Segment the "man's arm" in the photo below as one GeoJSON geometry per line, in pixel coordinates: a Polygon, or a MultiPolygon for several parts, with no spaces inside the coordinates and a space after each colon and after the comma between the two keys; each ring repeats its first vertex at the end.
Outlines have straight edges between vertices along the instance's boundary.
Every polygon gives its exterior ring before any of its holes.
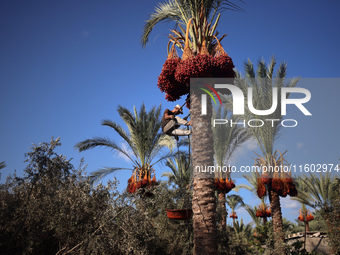
{"type": "Polygon", "coordinates": [[[164,115],[165,120],[169,119],[173,119],[176,117],[173,115],[169,115],[168,112],[170,111],[166,111],[164,115]]]}
{"type": "Polygon", "coordinates": [[[183,125],[190,125],[191,127],[191,121],[188,121],[181,118],[177,116],[175,117],[178,123],[178,124],[183,125]]]}

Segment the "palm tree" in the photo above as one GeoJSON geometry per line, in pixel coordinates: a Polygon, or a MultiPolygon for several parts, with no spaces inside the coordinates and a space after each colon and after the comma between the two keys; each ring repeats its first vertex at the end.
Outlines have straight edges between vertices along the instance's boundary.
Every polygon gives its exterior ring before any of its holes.
{"type": "Polygon", "coordinates": [[[322,212],[323,212],[323,219],[326,224],[328,229],[331,229],[330,219],[329,216],[329,212],[333,210],[335,203],[339,196],[340,184],[340,179],[335,177],[331,178],[331,174],[327,172],[323,174],[321,172],[319,176],[315,174],[311,174],[307,176],[298,177],[296,181],[297,182],[298,196],[292,199],[299,201],[302,205],[300,213],[304,220],[305,227],[305,231],[309,231],[309,224],[306,219],[307,211],[306,206],[309,206],[322,212]]]}
{"type": "Polygon", "coordinates": [[[159,132],[161,125],[160,114],[161,116],[161,106],[152,108],[149,112],[146,111],[144,103],[138,112],[135,106],[133,113],[123,106],[118,106],[117,110],[121,118],[128,128],[127,132],[120,124],[107,119],[102,121],[102,125],[112,128],[124,141],[127,146],[123,146],[109,138],[103,137],[94,137],[91,139],[87,139],[76,144],[75,147],[79,152],[91,149],[97,147],[104,147],[116,152],[130,160],[132,164],[132,168],[118,167],[107,167],[96,171],[90,176],[93,182],[102,178],[119,170],[133,170],[136,175],[136,169],[141,176],[150,176],[150,172],[153,171],[153,166],[160,161],[168,157],[168,155],[158,157],[161,151],[165,147],[172,148],[174,145],[174,139],[159,132]]]}
{"type": "MultiPolygon", "coordinates": [[[[232,126],[226,125],[218,125],[212,129],[213,133],[214,145],[214,158],[217,165],[222,167],[224,166],[228,166],[229,161],[236,149],[249,139],[251,134],[244,128],[236,125],[232,126]]],[[[226,222],[227,216],[225,192],[218,191],[218,199],[219,205],[222,210],[222,216],[221,229],[224,230],[226,229],[226,222]]],[[[213,119],[227,119],[228,111],[225,109],[223,112],[220,106],[218,111],[213,111],[213,119]]],[[[231,119],[234,123],[238,123],[238,118],[234,116],[229,116],[229,120],[231,119]]],[[[215,176],[215,178],[223,178],[222,173],[220,173],[215,176]]],[[[225,177],[229,178],[230,176],[225,177]]]]}
{"type": "Polygon", "coordinates": [[[170,168],[172,172],[163,172],[162,176],[168,177],[169,182],[176,185],[178,189],[177,188],[174,195],[178,198],[178,202],[182,205],[179,205],[184,209],[191,208],[190,202],[191,194],[191,185],[192,181],[191,176],[191,168],[188,155],[183,152],[173,160],[172,158],[168,158],[165,164],[168,168],[170,168]]]}
{"type": "MultiPolygon", "coordinates": [[[[155,8],[154,12],[150,14],[149,18],[145,23],[141,39],[142,46],[145,47],[149,39],[149,37],[152,31],[157,24],[163,21],[167,22],[171,21],[175,23],[175,27],[179,27],[182,37],[185,33],[184,27],[188,24],[190,19],[193,18],[198,22],[202,21],[200,17],[203,9],[203,16],[210,21],[208,24],[197,23],[197,27],[201,28],[209,24],[213,29],[214,33],[220,17],[220,12],[227,10],[241,11],[243,9],[229,0],[209,0],[211,1],[203,0],[169,0],[158,4],[155,8]],[[216,21],[212,26],[212,21],[216,21]]],[[[203,38],[204,31],[202,30],[198,33],[193,29],[189,32],[193,42],[196,42],[193,46],[196,51],[199,41],[203,38]]],[[[179,33],[177,30],[175,34],[179,33]]]]}
{"type": "MultiPolygon", "coordinates": [[[[234,190],[238,192],[242,188],[246,189],[251,192],[253,193],[253,195],[257,196],[258,179],[256,173],[252,172],[251,174],[243,175],[244,178],[248,181],[249,185],[245,184],[239,184],[234,190]]],[[[261,203],[260,207],[265,208],[266,206],[267,197],[266,195],[260,198],[261,202],[261,203]]],[[[259,217],[256,217],[256,213],[258,209],[258,207],[254,207],[255,212],[254,216],[255,216],[258,222],[260,222],[260,221],[259,217]]],[[[248,211],[246,207],[246,209],[252,218],[252,213],[254,213],[250,210],[254,210],[250,207],[249,206],[248,211]]],[[[264,226],[267,222],[267,217],[263,217],[263,224],[264,226]]]]}
{"type": "Polygon", "coordinates": [[[173,183],[178,186],[179,189],[182,190],[191,186],[191,177],[190,172],[191,174],[190,164],[188,156],[183,153],[181,153],[178,158],[176,156],[174,161],[172,158],[168,158],[166,163],[164,164],[169,168],[170,168],[171,172],[164,172],[161,177],[168,177],[169,181],[173,183]]]}
{"type": "Polygon", "coordinates": [[[258,182],[257,174],[253,172],[249,174],[245,175],[244,173],[243,176],[247,181],[250,184],[241,184],[237,185],[234,190],[237,192],[239,192],[240,189],[243,188],[253,193],[253,195],[257,196],[257,190],[258,182]]]}
{"type": "MultiPolygon", "coordinates": [[[[236,216],[235,210],[240,207],[245,205],[241,196],[234,194],[232,195],[227,195],[226,200],[226,202],[231,209],[231,215],[235,215],[236,216]]],[[[235,226],[235,216],[233,219],[233,226],[235,226]]]]}
{"type": "MultiPolygon", "coordinates": [[[[226,9],[240,10],[238,6],[227,0],[169,0],[159,4],[146,22],[141,40],[143,47],[147,42],[150,34],[155,25],[162,21],[174,21],[178,29],[171,31],[170,38],[170,43],[176,46],[183,51],[182,62],[198,55],[205,56],[213,56],[216,52],[216,47],[223,38],[217,39],[217,33],[216,29],[220,16],[220,12],[226,9]]],[[[217,254],[216,205],[214,180],[210,175],[194,172],[193,193],[193,202],[192,207],[193,211],[194,237],[194,254],[217,254]]],[[[208,104],[207,115],[201,115],[199,110],[201,104],[199,95],[191,92],[190,97],[190,111],[193,130],[192,139],[193,168],[196,166],[213,166],[213,150],[212,146],[213,142],[210,123],[212,112],[210,104],[208,104]]],[[[169,98],[173,101],[188,93],[190,77],[188,74],[178,87],[172,90],[173,94],[168,94],[169,98]]],[[[228,56],[225,60],[225,66],[228,71],[224,77],[235,77],[232,70],[233,64],[228,56]]],[[[170,87],[174,86],[170,81],[170,87]]]]}
{"type": "MultiPolygon", "coordinates": [[[[252,119],[262,120],[264,124],[261,128],[253,127],[249,127],[261,150],[263,157],[259,157],[256,161],[257,164],[261,166],[273,166],[277,164],[282,165],[284,164],[285,160],[282,155],[277,156],[277,152],[274,152],[274,146],[277,141],[281,127],[280,123],[282,119],[281,110],[281,87],[295,87],[299,79],[293,79],[289,81],[285,81],[285,77],[287,72],[287,64],[282,62],[275,76],[274,69],[277,60],[273,57],[268,65],[262,60],[259,61],[257,70],[255,72],[253,63],[249,60],[245,63],[245,76],[241,77],[240,73],[235,74],[237,78],[235,83],[242,91],[245,96],[245,102],[248,102],[248,88],[251,87],[253,92],[252,101],[255,109],[260,110],[266,110],[271,108],[273,95],[272,88],[277,88],[278,92],[278,102],[276,110],[271,115],[260,115],[252,113],[249,109],[245,108],[244,120],[247,122],[252,119]],[[266,119],[274,119],[279,120],[274,122],[266,121],[266,119]]],[[[273,228],[275,236],[275,248],[283,252],[282,244],[284,239],[283,230],[282,216],[280,204],[280,193],[273,188],[274,185],[269,185],[267,186],[273,223],[273,228]]],[[[261,182],[257,183],[262,185],[261,189],[266,189],[261,182]]],[[[275,175],[273,180],[278,180],[275,175]]],[[[228,103],[232,103],[231,98],[228,103]]],[[[263,191],[261,196],[265,194],[263,191]]]]}
{"type": "Polygon", "coordinates": [[[260,221],[261,222],[259,217],[256,217],[257,208],[255,205],[253,208],[250,206],[249,205],[245,205],[244,207],[245,209],[248,213],[252,219],[256,226],[257,227],[261,226],[260,225],[260,221]]]}
{"type": "Polygon", "coordinates": [[[252,223],[248,223],[247,225],[244,225],[243,221],[242,217],[240,221],[237,220],[234,224],[233,228],[235,232],[236,236],[236,238],[240,240],[243,243],[247,244],[252,237],[252,223]]]}
{"type": "Polygon", "coordinates": [[[311,207],[317,209],[323,208],[327,210],[331,205],[333,201],[337,198],[338,194],[337,190],[339,187],[339,183],[336,177],[331,178],[331,173],[327,172],[324,174],[320,173],[319,177],[315,174],[311,174],[311,172],[309,176],[301,176],[296,179],[297,186],[298,192],[298,197],[291,198],[298,201],[301,203],[311,207]]]}

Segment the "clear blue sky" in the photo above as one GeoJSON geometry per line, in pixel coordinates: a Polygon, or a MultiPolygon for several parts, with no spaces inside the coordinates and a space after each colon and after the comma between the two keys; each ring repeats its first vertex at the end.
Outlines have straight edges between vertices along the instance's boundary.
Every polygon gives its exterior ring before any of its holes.
{"type": "MultiPolygon", "coordinates": [[[[81,140],[99,135],[119,139],[109,128],[100,125],[101,120],[106,118],[120,122],[116,109],[119,104],[131,109],[145,102],[147,108],[162,103],[163,109],[173,107],[174,103],[167,103],[155,84],[166,57],[167,36],[174,25],[164,23],[157,26],[151,35],[149,44],[144,50],[139,43],[144,22],[158,1],[91,1],[87,0],[31,1],[15,0],[0,2],[0,114],[1,118],[0,147],[0,161],[5,161],[7,166],[2,172],[2,180],[15,169],[20,176],[25,167],[24,154],[33,143],[48,142],[52,136],[61,138],[62,146],[57,151],[73,159],[73,164],[77,165],[80,158],[84,157],[90,172],[104,166],[128,166],[127,162],[102,148],[80,153],[74,150],[74,145],[81,140]]],[[[245,12],[223,12],[218,30],[229,35],[223,40],[224,48],[232,58],[237,69],[243,71],[243,62],[248,58],[255,62],[262,57],[267,61],[274,53],[279,62],[285,60],[288,64],[288,77],[319,78],[340,78],[339,63],[340,55],[339,16],[340,2],[332,0],[318,1],[293,1],[250,0],[241,4],[245,12]]],[[[339,83],[318,84],[314,83],[308,87],[312,93],[312,99],[307,105],[313,116],[309,119],[291,111],[301,122],[297,128],[284,131],[277,149],[288,150],[287,161],[298,164],[311,163],[338,163],[339,154],[339,83]]],[[[236,154],[235,164],[252,164],[253,144],[249,144],[236,154]]],[[[299,205],[283,199],[283,216],[292,220],[297,217],[299,205]]],[[[120,188],[125,187],[130,173],[123,172],[115,175],[121,182],[120,188]]],[[[249,192],[242,191],[245,202],[255,205],[259,203],[249,192]]],[[[249,222],[249,217],[242,210],[239,214],[249,222]]],[[[166,168],[158,167],[158,178],[166,168]]]]}

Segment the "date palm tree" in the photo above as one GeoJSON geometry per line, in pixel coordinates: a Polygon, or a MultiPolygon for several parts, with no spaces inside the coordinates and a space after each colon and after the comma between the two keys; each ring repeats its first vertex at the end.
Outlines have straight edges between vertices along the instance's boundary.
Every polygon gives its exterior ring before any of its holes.
{"type": "MultiPolygon", "coordinates": [[[[241,196],[234,194],[232,195],[227,195],[226,200],[226,202],[231,209],[231,214],[234,214],[236,209],[240,207],[245,205],[241,196]]],[[[233,225],[235,228],[235,218],[233,218],[233,225]]]]}
{"type": "Polygon", "coordinates": [[[252,208],[251,206],[247,205],[244,206],[245,209],[248,213],[252,219],[256,226],[257,227],[259,227],[261,222],[259,217],[256,217],[257,207],[255,206],[252,208]]]}
{"type": "MultiPolygon", "coordinates": [[[[328,230],[332,228],[330,223],[333,219],[329,218],[329,212],[334,210],[334,207],[338,198],[340,194],[340,179],[335,177],[332,178],[330,172],[320,173],[318,177],[316,174],[311,174],[307,176],[301,176],[296,179],[298,192],[298,196],[291,198],[298,201],[302,204],[302,211],[304,215],[306,210],[306,206],[309,206],[323,213],[324,217],[323,216],[324,221],[327,225],[328,230]]],[[[305,221],[305,230],[309,232],[309,223],[305,221]]]]}
{"type": "MultiPolygon", "coordinates": [[[[267,110],[271,108],[273,100],[273,92],[272,87],[277,88],[278,94],[277,109],[269,115],[263,115],[255,114],[245,107],[245,114],[243,115],[246,123],[252,119],[262,120],[264,124],[261,128],[255,127],[249,127],[250,130],[257,142],[261,150],[263,157],[258,158],[267,166],[273,166],[273,162],[284,161],[283,156],[278,161],[274,148],[275,144],[277,141],[282,126],[280,124],[282,119],[281,110],[281,87],[295,87],[299,79],[286,80],[287,67],[287,63],[281,63],[276,73],[273,72],[276,64],[276,59],[273,57],[268,65],[262,59],[258,63],[256,72],[252,62],[249,60],[244,63],[245,74],[243,78],[240,73],[237,73],[235,83],[242,91],[245,96],[245,102],[248,102],[248,88],[252,87],[252,102],[255,109],[260,110],[267,110]],[[274,119],[279,121],[270,122],[266,121],[266,119],[274,119]]],[[[280,194],[272,188],[268,187],[268,193],[273,223],[273,227],[275,238],[275,249],[279,251],[283,252],[283,248],[282,244],[284,239],[282,217],[280,202],[280,194]]],[[[228,103],[232,103],[231,98],[228,103]]]]}
{"type": "Polygon", "coordinates": [[[111,150],[129,159],[132,164],[132,168],[118,167],[120,166],[102,168],[92,173],[91,178],[93,182],[102,178],[119,170],[129,170],[142,169],[148,171],[150,171],[155,164],[169,156],[168,154],[164,155],[160,155],[161,151],[164,147],[173,148],[175,144],[174,139],[160,132],[161,122],[160,118],[161,114],[161,106],[157,107],[154,106],[148,113],[143,103],[138,112],[135,106],[133,112],[122,106],[118,106],[117,110],[121,118],[128,128],[126,131],[119,123],[106,119],[102,121],[102,125],[109,127],[122,138],[126,145],[125,146],[107,137],[92,137],[94,138],[84,140],[76,144],[75,147],[79,152],[95,148],[96,147],[103,147],[111,150]]]}
{"type": "MultiPolygon", "coordinates": [[[[214,27],[214,32],[216,29],[216,27],[219,20],[220,13],[226,10],[241,11],[242,9],[237,5],[233,3],[235,1],[225,0],[168,0],[160,3],[156,6],[154,11],[149,17],[146,21],[144,27],[141,39],[142,46],[145,47],[149,39],[150,35],[152,31],[156,25],[163,21],[167,22],[171,21],[175,23],[175,27],[178,27],[183,36],[186,33],[184,28],[188,23],[191,18],[195,18],[198,22],[200,19],[201,11],[204,11],[203,15],[210,21],[216,20],[214,27]]],[[[196,34],[194,30],[190,30],[190,35],[193,41],[197,42],[203,38],[201,34],[196,34]]],[[[198,24],[198,27],[203,27],[205,24],[198,24]]]]}
{"type": "MultiPolygon", "coordinates": [[[[237,193],[242,188],[243,188],[251,192],[257,197],[258,178],[256,173],[252,172],[251,174],[246,174],[248,175],[243,174],[243,177],[248,181],[249,185],[247,184],[240,184],[234,189],[237,193]]],[[[251,207],[247,207],[246,209],[258,227],[257,222],[260,222],[260,218],[256,217],[256,212],[258,208],[256,207],[253,209],[251,207]],[[252,215],[256,218],[256,222],[254,219],[252,215]],[[255,211],[254,214],[252,210],[256,210],[255,211]]],[[[260,198],[262,206],[264,206],[266,205],[267,197],[266,195],[260,198]]],[[[267,217],[263,217],[263,225],[265,225],[267,221],[267,217]]]]}
{"type": "Polygon", "coordinates": [[[301,176],[296,179],[298,192],[298,196],[291,198],[298,201],[303,204],[311,207],[315,209],[319,209],[323,208],[327,210],[331,206],[332,202],[336,199],[339,193],[338,188],[339,190],[339,179],[335,178],[336,177],[331,178],[331,174],[328,172],[324,173],[320,173],[319,177],[315,174],[311,174],[308,176],[301,176]]]}
{"type": "MultiPolygon", "coordinates": [[[[231,1],[225,0],[168,0],[158,5],[145,24],[141,40],[143,47],[147,43],[149,36],[155,25],[162,21],[174,21],[176,28],[169,37],[171,42],[186,53],[189,51],[191,55],[197,55],[201,50],[206,49],[210,55],[215,50],[213,46],[217,44],[217,34],[216,30],[220,16],[220,12],[227,9],[236,10],[241,10],[238,6],[231,1]]],[[[194,170],[193,195],[192,205],[193,213],[194,243],[194,254],[217,254],[216,204],[214,181],[212,177],[205,174],[198,175],[194,170]]],[[[202,116],[199,111],[201,103],[199,94],[190,94],[190,111],[193,130],[192,137],[192,158],[193,166],[213,165],[213,149],[212,147],[213,141],[210,123],[212,112],[210,104],[208,104],[207,111],[207,115],[202,116]]]]}

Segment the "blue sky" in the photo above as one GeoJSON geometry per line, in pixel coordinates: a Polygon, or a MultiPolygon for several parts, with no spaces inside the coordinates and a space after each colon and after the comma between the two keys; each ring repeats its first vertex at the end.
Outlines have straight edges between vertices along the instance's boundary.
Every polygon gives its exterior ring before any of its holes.
{"type": "MultiPolygon", "coordinates": [[[[1,181],[16,169],[19,176],[25,167],[24,154],[33,143],[48,142],[52,136],[61,138],[62,145],[57,151],[72,159],[75,166],[83,156],[88,166],[86,171],[90,172],[104,166],[128,166],[126,161],[104,149],[96,149],[81,153],[74,150],[74,145],[81,140],[95,136],[108,136],[120,142],[118,137],[108,128],[100,125],[101,119],[110,119],[120,122],[116,109],[119,104],[132,110],[134,104],[138,108],[144,101],[148,109],[152,106],[162,104],[162,108],[172,108],[175,103],[167,103],[156,85],[166,56],[167,35],[174,25],[163,23],[157,26],[151,35],[149,43],[144,50],[139,43],[144,22],[158,1],[91,1],[87,0],[33,1],[14,0],[0,2],[0,111],[1,121],[0,144],[0,161],[5,161],[7,166],[2,172],[1,181]]],[[[249,58],[254,62],[263,57],[267,62],[274,54],[280,62],[284,60],[288,63],[288,77],[317,78],[338,78],[340,53],[339,16],[340,2],[331,0],[319,1],[289,1],[252,0],[240,4],[244,12],[223,12],[218,30],[228,35],[221,43],[232,58],[237,69],[243,72],[243,62],[249,58]]],[[[301,86],[311,90],[312,98],[307,106],[314,116],[308,118],[291,108],[289,114],[299,120],[299,127],[284,131],[277,145],[280,150],[288,150],[287,157],[289,162],[300,164],[311,163],[339,163],[339,136],[337,131],[339,126],[339,84],[333,80],[319,84],[314,81],[301,86]]],[[[235,164],[252,164],[254,145],[249,143],[238,152],[234,160],[235,164]]],[[[292,220],[297,217],[299,205],[288,200],[282,200],[283,216],[292,220]]],[[[254,205],[260,202],[249,193],[242,191],[245,202],[254,205]]],[[[123,189],[129,176],[128,171],[116,174],[123,189]]],[[[160,166],[156,169],[158,177],[167,169],[160,166]]],[[[241,215],[249,222],[249,217],[241,211],[241,215]]]]}

